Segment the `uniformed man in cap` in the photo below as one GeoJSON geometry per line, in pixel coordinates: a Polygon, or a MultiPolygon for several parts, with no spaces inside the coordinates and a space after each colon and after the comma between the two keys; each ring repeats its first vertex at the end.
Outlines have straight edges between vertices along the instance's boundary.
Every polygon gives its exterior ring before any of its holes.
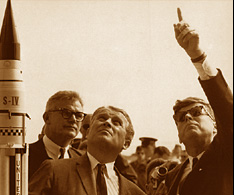
{"type": "Polygon", "coordinates": [[[155,147],[156,149],[156,144],[154,143],[158,140],[156,138],[150,137],[141,137],[138,139],[142,142],[141,145],[144,148],[145,152],[146,158],[148,162],[150,161],[154,153],[155,147]]]}

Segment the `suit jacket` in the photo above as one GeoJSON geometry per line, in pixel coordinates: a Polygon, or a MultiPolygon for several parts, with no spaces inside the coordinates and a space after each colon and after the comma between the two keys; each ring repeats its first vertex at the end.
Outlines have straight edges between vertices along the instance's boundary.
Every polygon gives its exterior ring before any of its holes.
{"type": "MultiPolygon", "coordinates": [[[[43,161],[47,159],[51,159],[48,155],[46,151],[45,146],[42,139],[41,139],[34,143],[30,144],[29,145],[29,180],[34,173],[40,166],[43,161]]],[[[81,155],[81,152],[77,150],[76,149],[71,147],[68,151],[71,158],[76,157],[81,155]]]]}
{"type": "MultiPolygon", "coordinates": [[[[218,75],[212,79],[203,81],[199,80],[204,91],[214,111],[217,125],[217,130],[218,132],[213,141],[192,170],[187,177],[183,185],[180,195],[229,195],[233,194],[233,97],[232,93],[222,75],[221,71],[219,69],[218,75]]],[[[166,180],[166,184],[169,190],[168,195],[176,195],[177,187],[178,185],[187,162],[186,160],[184,163],[178,166],[170,172],[167,176],[166,180]]]]}
{"type": "MultiPolygon", "coordinates": [[[[43,162],[41,166],[37,171],[32,177],[29,183],[29,195],[90,195],[96,195],[96,181],[93,181],[91,166],[87,154],[82,155],[82,156],[75,158],[56,160],[47,160],[43,162]]],[[[120,195],[144,195],[145,193],[138,187],[132,182],[127,179],[117,172],[119,179],[119,189],[120,195]]]]}

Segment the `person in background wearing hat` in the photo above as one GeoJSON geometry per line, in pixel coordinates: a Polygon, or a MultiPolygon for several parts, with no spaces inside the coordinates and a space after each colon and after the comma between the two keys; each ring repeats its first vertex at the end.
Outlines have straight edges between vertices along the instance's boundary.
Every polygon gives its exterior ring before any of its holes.
{"type": "Polygon", "coordinates": [[[141,141],[141,146],[144,148],[146,157],[146,161],[149,162],[152,158],[154,154],[154,151],[156,147],[155,143],[157,140],[156,138],[148,137],[142,137],[138,139],[141,141]]]}
{"type": "Polygon", "coordinates": [[[73,91],[59,91],[49,98],[46,105],[46,109],[43,117],[45,124],[42,129],[42,133],[38,136],[39,140],[33,143],[29,144],[29,179],[39,167],[44,160],[49,159],[67,158],[76,157],[82,154],[74,148],[70,146],[71,141],[76,137],[80,129],[81,123],[85,116],[83,112],[83,102],[80,96],[77,92],[73,91]]]}
{"type": "Polygon", "coordinates": [[[177,100],[173,108],[174,112],[173,117],[178,130],[179,141],[184,144],[189,158],[179,165],[167,174],[165,184],[161,183],[155,194],[179,195],[229,195],[233,194],[233,95],[220,70],[218,69],[212,69],[206,55],[199,45],[199,34],[186,23],[182,17],[181,11],[178,7],[178,13],[179,23],[174,24],[175,37],[180,46],[186,51],[198,72],[199,76],[199,81],[207,97],[209,104],[202,99],[194,97],[189,97],[182,100],[177,100]]]}
{"type": "Polygon", "coordinates": [[[118,195],[143,195],[145,194],[138,186],[121,175],[114,165],[116,159],[119,153],[129,147],[134,135],[134,130],[129,115],[123,110],[119,108],[111,106],[105,106],[97,109],[93,114],[90,123],[89,132],[87,138],[87,152],[80,157],[60,160],[45,160],[32,177],[29,183],[29,195],[89,195],[105,195],[109,194],[118,195]]]}

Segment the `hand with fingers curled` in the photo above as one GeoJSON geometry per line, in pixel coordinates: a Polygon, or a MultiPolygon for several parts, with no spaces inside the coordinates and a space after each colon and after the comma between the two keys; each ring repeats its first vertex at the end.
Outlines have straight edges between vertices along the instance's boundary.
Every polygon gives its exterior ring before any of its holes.
{"type": "Polygon", "coordinates": [[[183,20],[182,14],[180,8],[177,8],[177,12],[179,21],[179,23],[175,24],[174,25],[175,36],[178,43],[186,52],[190,57],[192,60],[197,58],[201,56],[204,52],[203,51],[200,47],[199,40],[199,35],[197,31],[195,29],[191,28],[189,24],[183,20]]]}

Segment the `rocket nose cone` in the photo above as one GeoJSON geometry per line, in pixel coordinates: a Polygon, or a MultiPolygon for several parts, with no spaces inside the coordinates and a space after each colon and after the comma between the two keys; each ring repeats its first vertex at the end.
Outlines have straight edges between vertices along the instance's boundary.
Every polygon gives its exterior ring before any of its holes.
{"type": "Polygon", "coordinates": [[[8,0],[3,21],[0,37],[0,60],[10,59],[15,60],[20,60],[20,45],[18,41],[15,25],[12,8],[11,6],[11,2],[12,1],[8,0]]]}

